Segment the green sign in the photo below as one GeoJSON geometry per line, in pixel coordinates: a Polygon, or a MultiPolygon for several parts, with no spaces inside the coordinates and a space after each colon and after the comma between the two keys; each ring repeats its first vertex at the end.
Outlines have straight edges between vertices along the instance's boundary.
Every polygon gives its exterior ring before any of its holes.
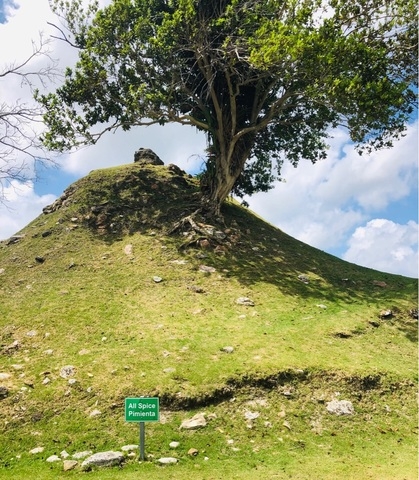
{"type": "Polygon", "coordinates": [[[159,421],[159,398],[125,398],[125,421],[130,422],[153,422],[159,421]]]}

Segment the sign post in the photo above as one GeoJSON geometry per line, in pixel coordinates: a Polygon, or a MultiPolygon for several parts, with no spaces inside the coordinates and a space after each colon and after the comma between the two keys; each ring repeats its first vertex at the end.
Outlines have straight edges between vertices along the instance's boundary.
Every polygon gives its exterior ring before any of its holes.
{"type": "Polygon", "coordinates": [[[145,422],[155,422],[159,421],[159,398],[153,397],[150,398],[141,397],[137,398],[125,398],[125,421],[130,422],[139,422],[139,438],[140,460],[144,462],[145,456],[145,422]]]}

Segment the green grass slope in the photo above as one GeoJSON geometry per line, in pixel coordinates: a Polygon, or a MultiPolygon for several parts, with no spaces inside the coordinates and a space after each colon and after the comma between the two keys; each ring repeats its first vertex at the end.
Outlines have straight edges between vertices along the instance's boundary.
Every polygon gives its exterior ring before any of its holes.
{"type": "Polygon", "coordinates": [[[99,469],[86,474],[97,479],[171,478],[222,479],[417,479],[417,317],[417,280],[355,266],[297,241],[232,201],[224,205],[223,222],[211,227],[198,219],[200,234],[193,234],[187,221],[172,232],[174,224],[197,206],[198,188],[196,180],[170,167],[132,165],[96,171],[70,186],[62,197],[16,236],[0,244],[0,478],[56,479],[82,476],[80,467],[64,473],[62,462],[46,463],[46,457],[62,452],[118,450],[125,444],[137,443],[137,425],[124,422],[124,397],[159,396],[162,410],[161,422],[147,425],[146,452],[150,461],[142,463],[128,458],[122,469],[99,469]],[[205,412],[209,425],[194,432],[179,430],[180,422],[198,412],[205,412]],[[327,412],[327,403],[334,399],[352,401],[354,415],[335,416],[327,412]],[[152,460],[169,455],[178,458],[176,466],[160,467],[152,460]],[[60,376],[61,368],[70,365],[76,369],[71,381],[60,376]],[[242,305],[237,302],[244,296],[255,305],[242,305]],[[169,442],[180,441],[179,449],[170,450],[169,442]],[[44,447],[43,453],[29,454],[34,447],[44,447]],[[196,457],[187,454],[191,447],[198,449],[196,457]]]}

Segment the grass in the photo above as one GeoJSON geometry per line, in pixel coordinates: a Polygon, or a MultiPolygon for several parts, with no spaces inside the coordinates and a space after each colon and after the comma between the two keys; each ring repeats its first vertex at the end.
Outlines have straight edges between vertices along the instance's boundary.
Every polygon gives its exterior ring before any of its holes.
{"type": "MultiPolygon", "coordinates": [[[[83,475],[78,469],[62,473],[62,465],[45,463],[46,457],[61,452],[117,450],[124,444],[137,443],[138,427],[124,422],[123,399],[132,396],[160,396],[164,421],[147,425],[147,452],[151,460],[168,455],[179,457],[178,465],[165,467],[128,460],[117,476],[126,479],[137,478],[140,473],[152,479],[192,478],[397,479],[417,478],[417,408],[415,398],[417,379],[417,322],[408,312],[417,307],[417,280],[366,269],[345,262],[295,240],[231,201],[223,210],[227,240],[208,249],[180,248],[187,237],[181,232],[167,235],[174,222],[196,205],[197,187],[194,179],[171,174],[165,167],[128,166],[97,171],[72,185],[55,211],[37,218],[21,232],[25,236],[15,244],[0,243],[0,298],[0,372],[11,376],[0,383],[10,392],[0,403],[1,441],[0,448],[0,478],[69,478],[83,475]],[[212,418],[205,429],[194,432],[179,431],[181,420],[203,410],[212,418]],[[335,417],[327,412],[325,405],[335,397],[354,402],[354,416],[335,417]],[[77,382],[71,386],[59,373],[64,365],[75,365],[77,382]],[[249,428],[244,417],[246,409],[261,413],[249,428]],[[251,297],[254,307],[237,305],[238,297],[251,297]],[[37,446],[45,446],[44,452],[35,456],[27,452],[37,446]],[[181,442],[178,450],[172,451],[168,445],[173,439],[181,442]],[[380,311],[392,309],[391,318],[380,318],[380,311]],[[200,272],[201,264],[216,269],[211,273],[200,272]],[[200,451],[195,458],[186,453],[192,446],[200,451]],[[221,351],[226,345],[235,348],[231,355],[221,351]],[[94,408],[103,412],[99,417],[89,417],[94,408]],[[19,348],[8,348],[17,340],[19,348]]],[[[115,469],[102,469],[88,474],[95,479],[115,478],[115,469]]]]}

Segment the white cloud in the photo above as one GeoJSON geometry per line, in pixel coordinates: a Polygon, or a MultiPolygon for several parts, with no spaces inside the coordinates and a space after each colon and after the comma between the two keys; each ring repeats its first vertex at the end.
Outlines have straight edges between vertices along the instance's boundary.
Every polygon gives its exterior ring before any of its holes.
{"type": "Polygon", "coordinates": [[[418,276],[418,225],[415,221],[410,221],[406,224],[402,225],[386,219],[373,219],[364,226],[357,228],[349,240],[349,248],[343,257],[347,261],[379,270],[391,273],[396,273],[417,278],[418,276]]]}
{"type": "Polygon", "coordinates": [[[374,152],[370,155],[360,156],[349,142],[349,138],[345,131],[341,129],[336,131],[331,142],[328,158],[314,165],[308,162],[301,162],[297,169],[285,163],[282,173],[285,183],[278,183],[273,191],[262,193],[246,199],[254,211],[289,234],[309,244],[322,249],[336,248],[349,236],[354,229],[369,220],[375,212],[384,210],[392,202],[408,196],[417,185],[417,122],[409,126],[405,137],[395,143],[393,148],[374,152]]]}
{"type": "Polygon", "coordinates": [[[51,194],[39,196],[34,192],[34,186],[32,182],[21,183],[16,181],[12,181],[9,186],[4,189],[3,193],[8,203],[0,203],[0,240],[8,238],[20,230],[36,217],[41,214],[43,207],[54,202],[57,196],[51,194]]]}

